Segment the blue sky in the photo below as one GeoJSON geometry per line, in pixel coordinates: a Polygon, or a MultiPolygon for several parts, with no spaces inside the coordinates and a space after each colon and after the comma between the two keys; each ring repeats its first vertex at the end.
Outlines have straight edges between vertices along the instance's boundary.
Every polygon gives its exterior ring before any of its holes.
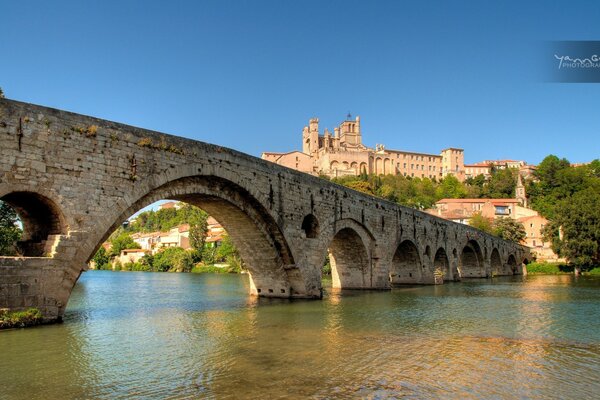
{"type": "Polygon", "coordinates": [[[389,148],[435,153],[449,146],[464,148],[466,163],[497,158],[523,159],[536,164],[550,152],[578,163],[600,157],[600,84],[568,84],[544,83],[540,75],[544,62],[538,53],[545,40],[600,40],[600,4],[596,1],[439,1],[252,1],[38,1],[4,1],[0,3],[0,85],[8,98],[50,106],[231,147],[259,157],[261,151],[287,151],[301,148],[300,132],[310,117],[319,116],[322,127],[334,128],[349,112],[361,116],[365,144],[383,143],[389,148]]]}

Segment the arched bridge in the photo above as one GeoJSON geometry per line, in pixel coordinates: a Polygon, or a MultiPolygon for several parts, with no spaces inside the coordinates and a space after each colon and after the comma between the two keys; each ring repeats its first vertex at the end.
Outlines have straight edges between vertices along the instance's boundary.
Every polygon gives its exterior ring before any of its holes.
{"type": "Polygon", "coordinates": [[[72,289],[87,263],[107,237],[134,212],[160,199],[180,200],[200,207],[216,218],[226,228],[250,272],[252,295],[292,298],[322,298],[321,268],[328,254],[332,265],[334,287],[346,289],[384,289],[403,284],[431,284],[464,278],[519,274],[530,255],[526,247],[505,241],[464,225],[457,224],[351,190],[318,178],[286,168],[227,148],[54,109],[3,99],[0,103],[0,199],[18,211],[23,223],[24,235],[19,245],[24,257],[0,257],[0,308],[17,309],[37,306],[48,320],[60,318],[63,314],[72,289]]]}

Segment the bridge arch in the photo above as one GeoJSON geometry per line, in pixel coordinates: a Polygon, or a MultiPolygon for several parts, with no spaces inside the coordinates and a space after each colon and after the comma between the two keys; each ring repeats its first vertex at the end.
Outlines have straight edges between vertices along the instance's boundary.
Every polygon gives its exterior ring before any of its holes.
{"type": "Polygon", "coordinates": [[[437,278],[439,275],[443,281],[451,281],[453,278],[449,260],[445,250],[442,246],[435,253],[433,265],[434,265],[434,276],[437,278]]]}
{"type": "Polygon", "coordinates": [[[332,287],[342,289],[357,289],[370,287],[372,272],[372,264],[371,259],[375,250],[375,240],[372,234],[361,224],[351,219],[346,219],[336,222],[336,229],[330,240],[327,250],[331,267],[332,281],[332,287]]]}
{"type": "Polygon", "coordinates": [[[22,223],[23,233],[21,239],[17,244],[17,249],[22,256],[29,257],[34,257],[49,256],[52,250],[52,246],[57,242],[58,236],[66,234],[69,229],[62,212],[57,203],[47,196],[38,192],[26,191],[12,191],[1,196],[0,200],[13,208],[19,217],[22,223]]]}
{"type": "Polygon", "coordinates": [[[496,276],[503,275],[503,267],[501,259],[500,254],[497,248],[494,248],[491,253],[490,262],[492,276],[496,276]]]}
{"type": "Polygon", "coordinates": [[[519,273],[518,269],[516,259],[514,255],[510,254],[507,260],[506,268],[505,270],[507,275],[515,275],[519,273]]]}
{"type": "Polygon", "coordinates": [[[480,246],[476,240],[471,239],[467,242],[462,251],[459,260],[459,271],[461,278],[482,277],[486,276],[483,260],[483,255],[480,246]]]}
{"type": "MultiPolygon", "coordinates": [[[[86,254],[88,260],[115,229],[137,211],[159,200],[170,199],[181,201],[198,207],[206,211],[224,226],[245,263],[250,275],[251,286],[250,293],[262,296],[276,296],[305,297],[305,289],[297,277],[288,276],[286,267],[294,264],[294,257],[277,222],[255,196],[239,185],[229,180],[212,175],[213,176],[197,176],[174,179],[152,189],[133,202],[116,216],[111,217],[111,223],[102,236],[93,238],[93,251],[86,254]]],[[[320,293],[313,296],[319,297],[320,293]]]]}
{"type": "Polygon", "coordinates": [[[396,249],[392,261],[392,265],[390,273],[390,281],[391,285],[411,284],[422,283],[423,275],[421,260],[417,246],[412,241],[407,239],[401,242],[396,249]]]}

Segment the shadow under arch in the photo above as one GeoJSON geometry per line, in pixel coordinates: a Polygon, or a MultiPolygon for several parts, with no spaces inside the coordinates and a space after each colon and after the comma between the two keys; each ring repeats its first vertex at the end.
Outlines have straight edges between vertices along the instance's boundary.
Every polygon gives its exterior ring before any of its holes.
{"type": "Polygon", "coordinates": [[[237,248],[250,274],[251,294],[268,297],[320,297],[308,295],[298,276],[288,277],[288,267],[294,264],[294,258],[280,227],[258,200],[242,187],[228,180],[214,176],[195,176],[176,179],[168,182],[151,190],[129,206],[116,217],[108,229],[94,241],[94,250],[87,257],[88,261],[101,245],[122,222],[139,210],[159,200],[170,199],[181,201],[198,207],[204,210],[220,222],[227,231],[233,243],[237,248]]]}
{"type": "Polygon", "coordinates": [[[505,274],[508,275],[515,275],[519,273],[515,256],[512,254],[510,254],[507,260],[507,262],[505,270],[505,274]]]}
{"type": "Polygon", "coordinates": [[[497,248],[493,248],[490,259],[490,263],[492,276],[499,276],[504,274],[503,267],[501,259],[499,252],[497,248]]]}
{"type": "Polygon", "coordinates": [[[62,212],[55,202],[46,196],[39,193],[28,191],[14,191],[1,196],[0,201],[4,202],[14,209],[22,222],[23,232],[21,239],[17,244],[18,251],[25,257],[38,257],[47,256],[51,253],[53,244],[55,244],[58,236],[66,234],[68,229],[65,219],[62,212]]]}
{"type": "Polygon", "coordinates": [[[486,277],[486,275],[481,248],[477,241],[472,239],[467,242],[462,251],[459,260],[459,271],[461,278],[477,278],[486,277]]]}
{"type": "Polygon", "coordinates": [[[331,267],[332,283],[332,287],[338,289],[360,289],[372,287],[372,264],[371,259],[373,255],[375,243],[374,237],[363,225],[352,219],[344,219],[336,222],[336,228],[335,233],[329,241],[327,249],[331,267]]]}
{"type": "Polygon", "coordinates": [[[447,281],[453,281],[453,275],[451,269],[449,260],[446,252],[444,248],[440,247],[435,253],[433,265],[434,265],[434,276],[437,284],[438,279],[441,279],[442,282],[447,281]]]}
{"type": "Polygon", "coordinates": [[[417,246],[410,240],[406,239],[399,244],[396,249],[392,261],[392,265],[390,273],[390,282],[392,286],[406,284],[413,284],[422,283],[423,279],[423,274],[421,260],[417,246]]]}

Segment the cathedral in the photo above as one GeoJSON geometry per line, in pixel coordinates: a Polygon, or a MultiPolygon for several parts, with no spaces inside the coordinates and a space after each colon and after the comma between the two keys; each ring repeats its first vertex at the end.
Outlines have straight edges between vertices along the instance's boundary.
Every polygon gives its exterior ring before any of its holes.
{"type": "Polygon", "coordinates": [[[338,127],[333,129],[333,134],[327,129],[321,134],[319,128],[319,118],[310,118],[308,126],[303,127],[302,136],[302,151],[293,151],[285,153],[263,152],[261,158],[281,165],[314,175],[326,175],[330,177],[337,177],[349,175],[370,174],[390,174],[421,178],[440,179],[448,175],[454,175],[461,181],[465,180],[464,149],[454,148],[443,149],[439,155],[386,149],[384,145],[376,145],[375,149],[365,146],[362,142],[360,120],[358,116],[354,119],[349,115],[338,127]]]}

